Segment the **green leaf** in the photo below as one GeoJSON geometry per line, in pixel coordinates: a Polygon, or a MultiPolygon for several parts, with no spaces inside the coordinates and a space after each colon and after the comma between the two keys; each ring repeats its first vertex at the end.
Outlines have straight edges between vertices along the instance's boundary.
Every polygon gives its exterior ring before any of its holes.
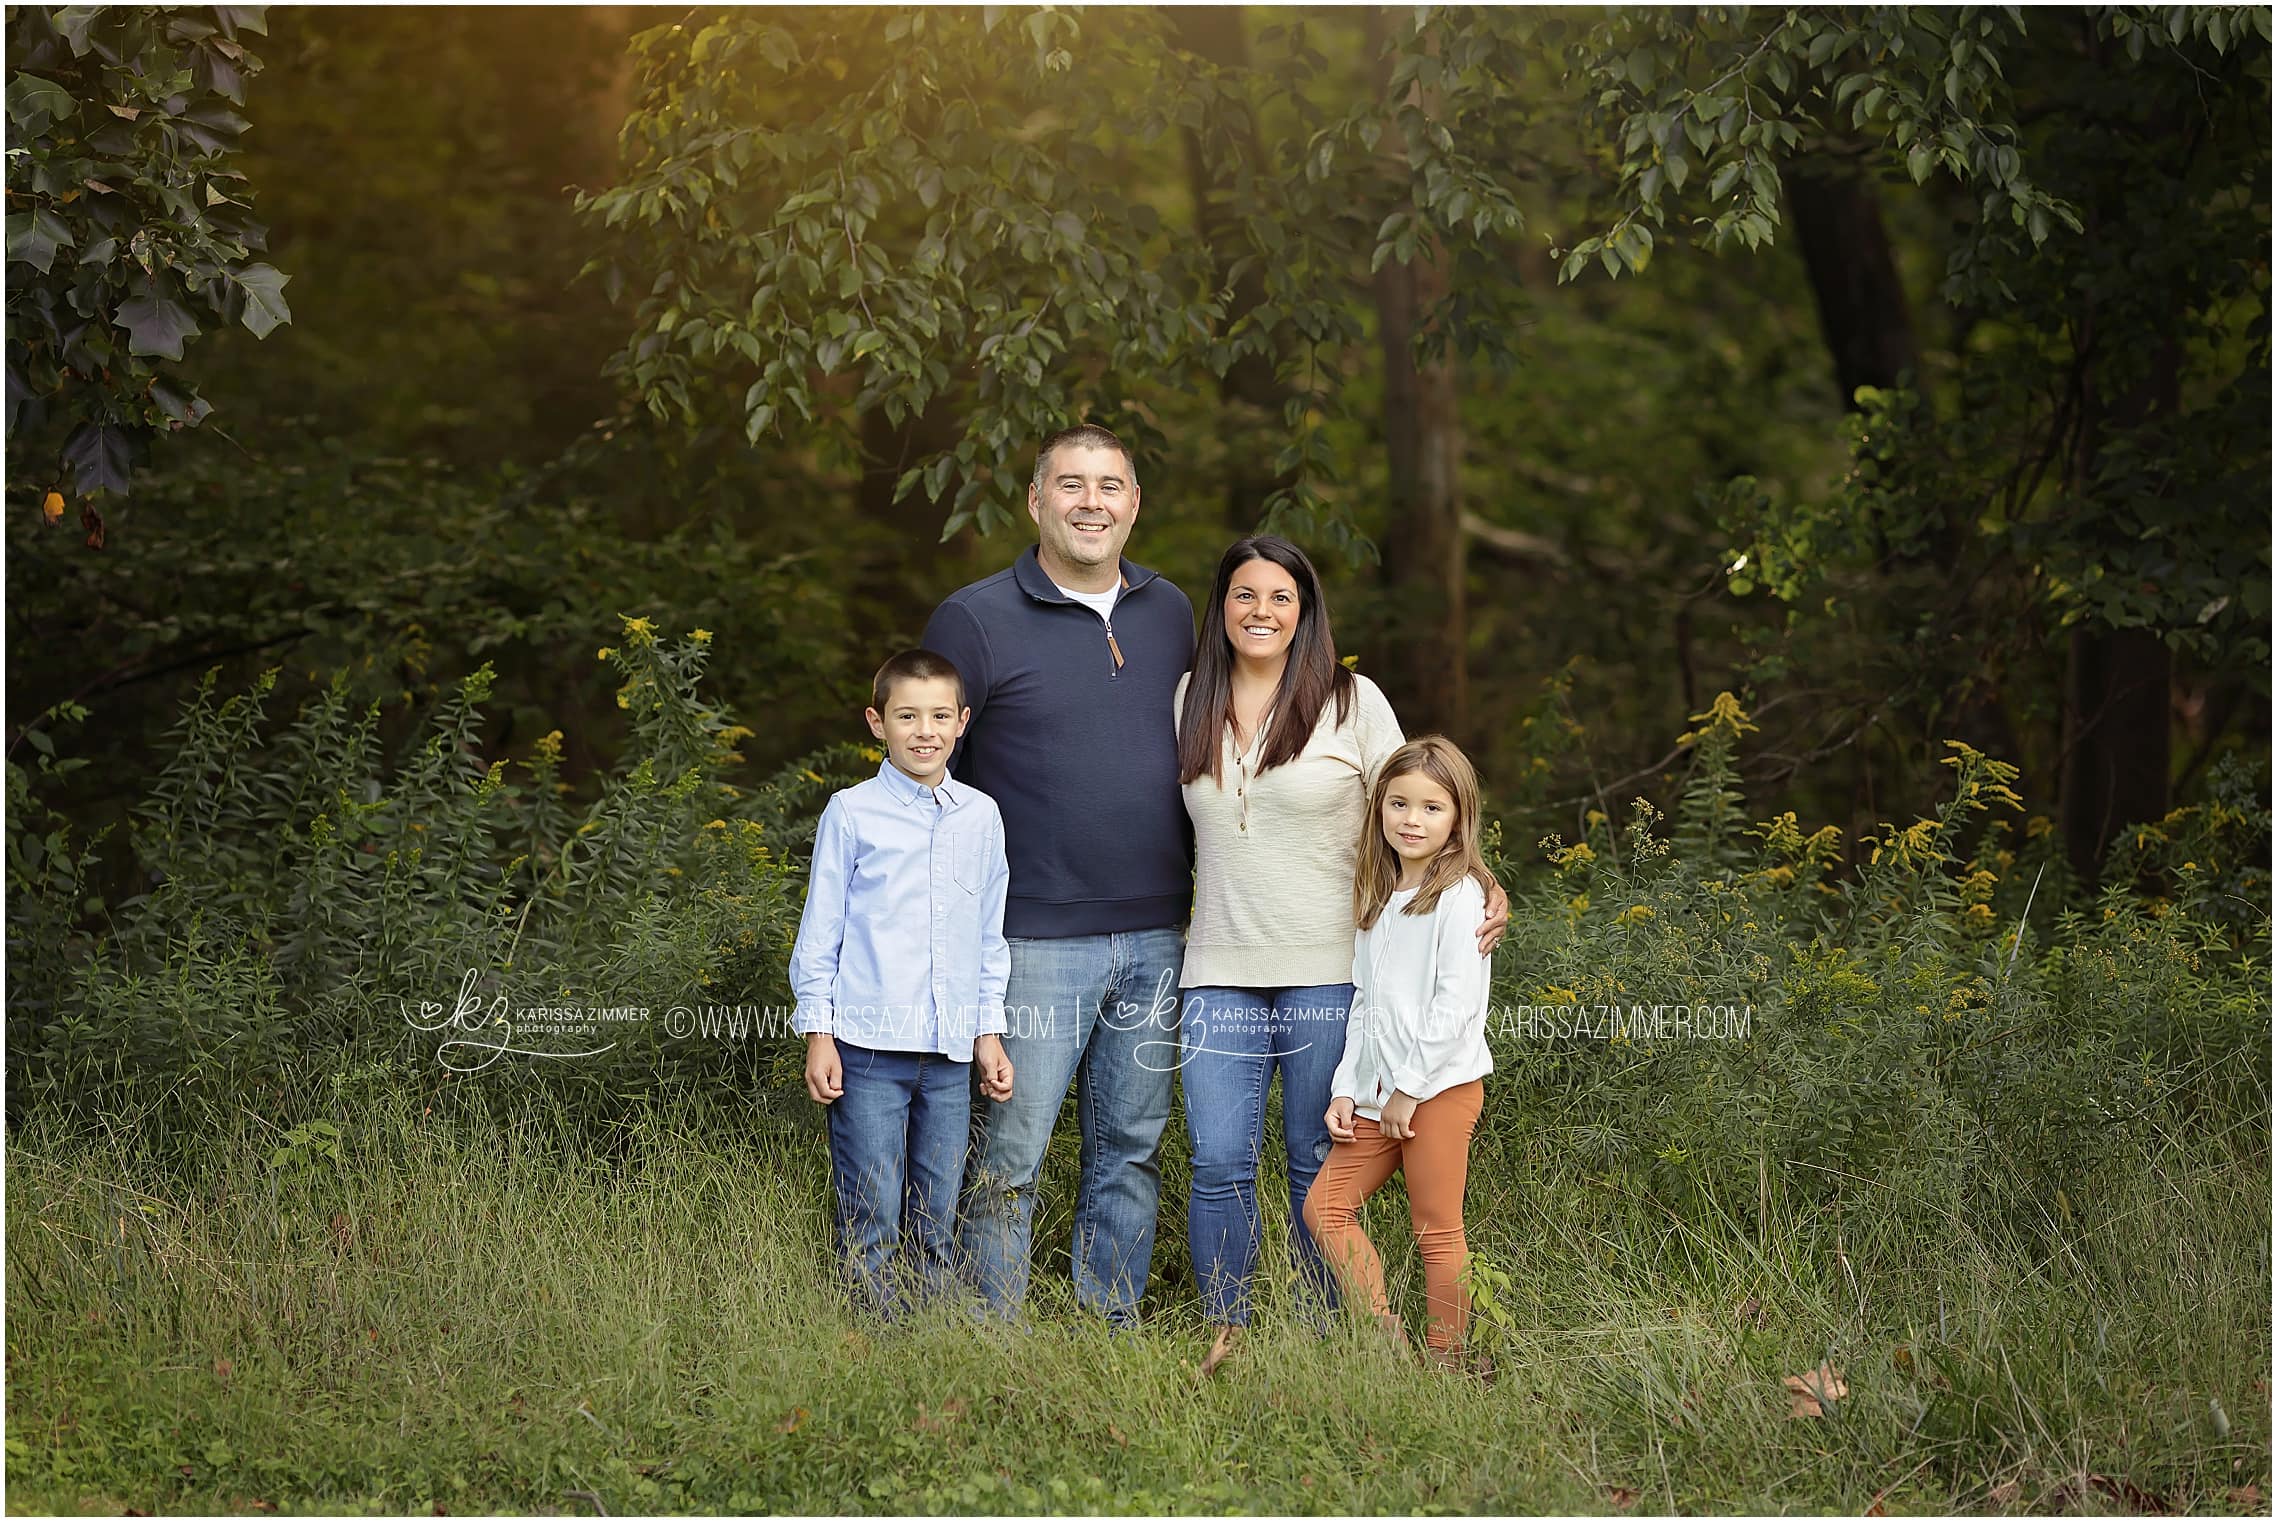
{"type": "Polygon", "coordinates": [[[131,437],[125,430],[116,427],[82,422],[66,439],[61,451],[61,459],[72,470],[75,487],[80,491],[108,490],[125,493],[131,474],[131,437]]]}
{"type": "Polygon", "coordinates": [[[94,24],[109,7],[98,5],[74,5],[58,7],[49,16],[49,23],[69,44],[75,57],[84,57],[92,45],[89,34],[94,24]]]}
{"type": "Polygon", "coordinates": [[[7,259],[29,263],[43,275],[50,270],[56,252],[61,248],[73,246],[75,239],[67,223],[54,212],[43,208],[32,212],[12,214],[6,217],[7,259]]]}
{"type": "Polygon", "coordinates": [[[178,360],[182,359],[184,340],[201,332],[192,312],[182,305],[153,291],[146,291],[143,295],[121,304],[114,323],[127,329],[130,336],[129,353],[178,360]]]}
{"type": "Polygon", "coordinates": [[[76,113],[76,103],[68,90],[42,77],[26,73],[18,73],[6,89],[6,109],[10,119],[28,135],[44,132],[51,122],[70,119],[76,113]]]}
{"type": "Polygon", "coordinates": [[[277,327],[291,322],[291,313],[282,293],[292,277],[265,263],[258,263],[248,267],[231,277],[246,296],[242,324],[258,338],[264,338],[277,327]]]}

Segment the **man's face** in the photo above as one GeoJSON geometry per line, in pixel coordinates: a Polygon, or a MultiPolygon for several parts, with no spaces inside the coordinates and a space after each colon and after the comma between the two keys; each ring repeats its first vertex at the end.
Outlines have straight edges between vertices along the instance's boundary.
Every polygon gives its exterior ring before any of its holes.
{"type": "Polygon", "coordinates": [[[884,713],[870,707],[864,713],[874,735],[885,743],[892,763],[903,773],[928,786],[937,785],[944,775],[955,744],[969,721],[969,708],[959,708],[956,682],[946,677],[930,678],[904,678],[893,683],[884,713]]]}
{"type": "Polygon", "coordinates": [[[1039,556],[1047,572],[1066,584],[1097,580],[1104,566],[1109,585],[1140,506],[1140,494],[1123,453],[1115,449],[1093,445],[1062,445],[1053,451],[1040,490],[1031,484],[1028,507],[1039,528],[1039,556]]]}

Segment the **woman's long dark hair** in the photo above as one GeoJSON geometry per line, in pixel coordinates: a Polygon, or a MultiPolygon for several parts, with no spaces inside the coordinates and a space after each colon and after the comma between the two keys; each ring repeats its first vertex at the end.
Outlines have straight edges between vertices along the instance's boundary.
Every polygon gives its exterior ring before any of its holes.
{"type": "Polygon", "coordinates": [[[1217,568],[1182,709],[1178,751],[1181,785],[1205,775],[1218,780],[1223,736],[1233,720],[1232,674],[1235,656],[1224,626],[1224,606],[1235,571],[1252,562],[1265,559],[1285,570],[1296,584],[1299,617],[1272,707],[1272,716],[1257,766],[1260,772],[1294,759],[1305,747],[1330,697],[1335,697],[1337,724],[1348,720],[1356,688],[1354,676],[1337,660],[1326,602],[1316,570],[1300,547],[1276,535],[1258,535],[1239,539],[1226,550],[1217,568]]]}

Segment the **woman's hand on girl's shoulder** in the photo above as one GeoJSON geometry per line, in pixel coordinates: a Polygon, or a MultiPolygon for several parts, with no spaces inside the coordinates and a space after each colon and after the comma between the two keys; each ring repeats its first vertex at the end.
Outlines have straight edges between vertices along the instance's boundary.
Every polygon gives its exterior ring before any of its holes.
{"type": "Polygon", "coordinates": [[[1507,892],[1498,880],[1493,882],[1491,888],[1484,891],[1486,916],[1477,933],[1480,956],[1490,956],[1505,934],[1509,920],[1509,902],[1507,892]]]}

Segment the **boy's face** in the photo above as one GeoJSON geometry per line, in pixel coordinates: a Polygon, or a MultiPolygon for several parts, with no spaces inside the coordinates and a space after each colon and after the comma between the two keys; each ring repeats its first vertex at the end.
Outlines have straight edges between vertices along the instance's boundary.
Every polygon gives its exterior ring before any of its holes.
{"type": "Polygon", "coordinates": [[[864,710],[873,735],[885,743],[892,764],[919,783],[933,787],[943,779],[954,744],[969,723],[969,708],[959,708],[957,684],[947,677],[917,679],[905,678],[893,683],[884,713],[872,707],[864,710]]]}

